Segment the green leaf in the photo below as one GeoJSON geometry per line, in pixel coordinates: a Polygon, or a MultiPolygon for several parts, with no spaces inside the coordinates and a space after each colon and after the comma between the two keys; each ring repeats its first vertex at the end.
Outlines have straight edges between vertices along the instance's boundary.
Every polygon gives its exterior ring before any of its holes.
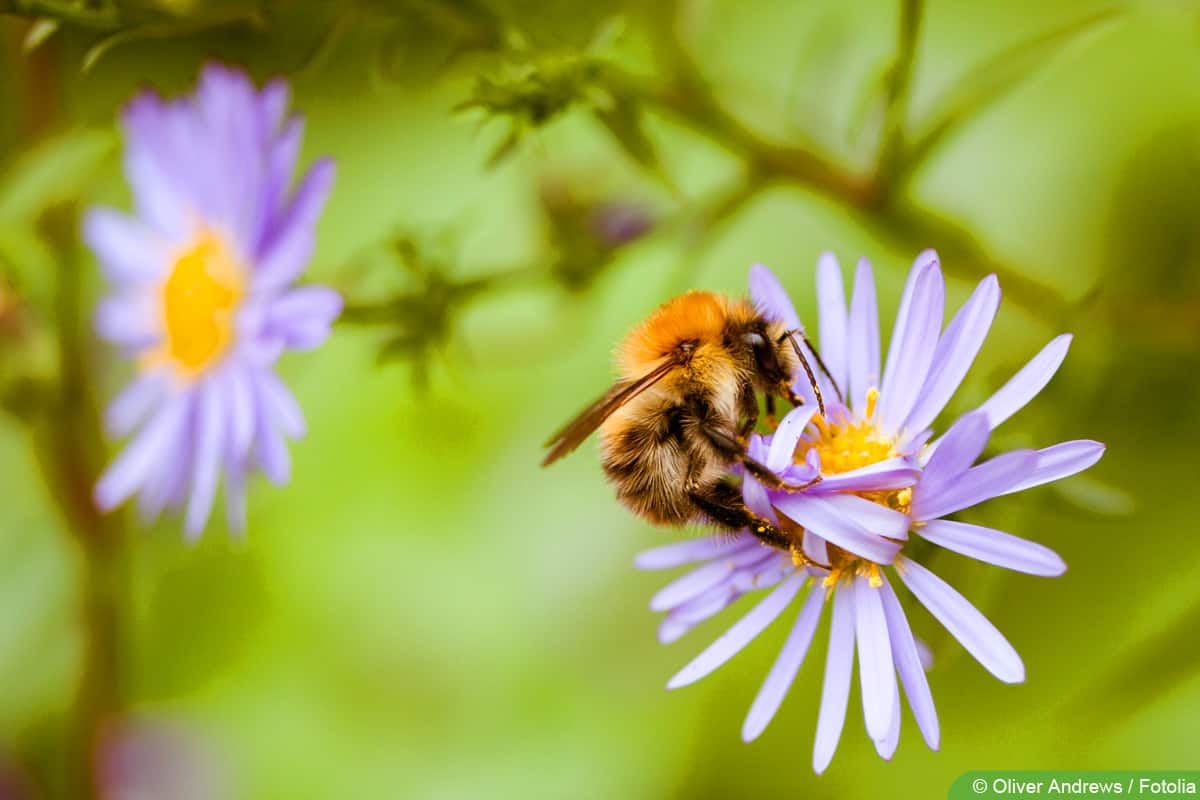
{"type": "Polygon", "coordinates": [[[40,313],[49,314],[52,305],[55,271],[55,256],[49,245],[35,231],[30,225],[0,227],[0,273],[13,287],[22,298],[40,313]]]}
{"type": "Polygon", "coordinates": [[[48,209],[76,197],[98,168],[115,149],[116,137],[111,131],[81,130],[61,135],[42,144],[23,155],[0,180],[0,225],[9,226],[31,223],[48,209]]]}
{"type": "Polygon", "coordinates": [[[925,128],[926,132],[907,148],[904,159],[910,171],[964,124],[986,109],[1066,49],[1113,23],[1123,10],[1111,5],[1003,50],[966,74],[937,102],[925,128]]]}
{"type": "Polygon", "coordinates": [[[642,109],[639,103],[626,95],[614,95],[613,101],[609,107],[597,107],[595,113],[626,153],[640,166],[668,186],[673,191],[677,191],[662,166],[654,146],[644,129],[642,109]]]}

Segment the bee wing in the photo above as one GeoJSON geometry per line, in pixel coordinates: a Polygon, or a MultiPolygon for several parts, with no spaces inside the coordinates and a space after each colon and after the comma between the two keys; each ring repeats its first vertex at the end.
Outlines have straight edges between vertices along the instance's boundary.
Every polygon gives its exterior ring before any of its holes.
{"type": "Polygon", "coordinates": [[[552,447],[541,464],[547,466],[575,449],[615,411],[664,377],[678,362],[669,359],[641,378],[631,381],[620,381],[606,393],[551,436],[543,446],[552,447]]]}

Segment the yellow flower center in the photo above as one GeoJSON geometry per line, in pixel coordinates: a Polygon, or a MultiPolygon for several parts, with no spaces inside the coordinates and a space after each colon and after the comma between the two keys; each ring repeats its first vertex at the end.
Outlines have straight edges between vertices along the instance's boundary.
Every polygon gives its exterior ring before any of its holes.
{"type": "MultiPolygon", "coordinates": [[[[801,440],[794,455],[795,463],[804,463],[809,452],[814,450],[820,455],[821,470],[824,475],[834,475],[865,467],[898,456],[895,440],[881,434],[874,418],[880,391],[873,387],[868,390],[866,412],[860,421],[843,417],[836,421],[827,420],[819,416],[813,417],[820,436],[813,440],[801,440]]],[[[875,588],[882,585],[879,565],[827,542],[826,546],[829,562],[830,573],[824,580],[824,585],[832,590],[839,580],[864,575],[875,588]]],[[[849,492],[907,515],[911,509],[912,488],[890,490],[849,492]]],[[[793,563],[800,567],[811,562],[797,544],[792,551],[793,563]]]]}
{"type": "Polygon", "coordinates": [[[205,229],[191,246],[178,257],[171,272],[162,287],[162,304],[165,341],[160,355],[172,361],[183,374],[193,377],[208,368],[224,354],[233,339],[234,313],[242,297],[243,271],[225,242],[213,232],[205,229]]]}

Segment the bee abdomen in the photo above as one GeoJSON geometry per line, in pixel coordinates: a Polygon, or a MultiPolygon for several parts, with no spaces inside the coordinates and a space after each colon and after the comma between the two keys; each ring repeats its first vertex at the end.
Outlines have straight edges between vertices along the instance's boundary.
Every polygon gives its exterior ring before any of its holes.
{"type": "Polygon", "coordinates": [[[634,512],[658,524],[681,524],[691,521],[696,515],[695,507],[688,497],[688,478],[692,471],[691,456],[685,442],[685,413],[683,407],[672,405],[646,414],[614,431],[609,431],[604,442],[603,468],[617,489],[618,498],[634,512]]]}

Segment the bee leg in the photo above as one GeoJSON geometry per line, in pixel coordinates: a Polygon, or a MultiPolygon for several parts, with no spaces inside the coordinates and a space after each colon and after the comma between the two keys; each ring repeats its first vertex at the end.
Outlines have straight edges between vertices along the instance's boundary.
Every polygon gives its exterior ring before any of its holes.
{"type": "Polygon", "coordinates": [[[719,483],[711,487],[699,488],[689,493],[689,497],[695,506],[720,527],[733,531],[745,528],[753,535],[769,546],[786,551],[790,551],[793,543],[788,534],[764,518],[756,514],[746,507],[738,489],[726,483],[719,483]]]}
{"type": "Polygon", "coordinates": [[[810,480],[800,484],[794,484],[787,482],[765,465],[744,454],[740,459],[747,472],[765,484],[768,488],[790,492],[799,492],[809,488],[818,483],[822,480],[822,476],[818,475],[810,480]]]}
{"type": "Polygon", "coordinates": [[[757,397],[752,386],[748,383],[744,388],[739,398],[740,411],[744,419],[738,433],[739,440],[744,443],[747,437],[755,430],[759,417],[759,409],[757,397]]]}
{"type": "Polygon", "coordinates": [[[745,468],[747,472],[766,484],[769,488],[791,492],[800,492],[820,482],[822,476],[818,476],[802,484],[791,484],[782,479],[768,467],[747,454],[743,445],[718,428],[703,428],[705,434],[713,445],[727,460],[740,462],[745,468]]]}
{"type": "Polygon", "coordinates": [[[780,392],[788,401],[793,407],[798,407],[805,404],[804,398],[796,394],[789,384],[784,383],[781,387],[780,392]]]}
{"type": "Polygon", "coordinates": [[[765,401],[768,425],[773,429],[778,426],[778,421],[776,416],[775,403],[775,396],[767,392],[765,399],[765,401]]]}

